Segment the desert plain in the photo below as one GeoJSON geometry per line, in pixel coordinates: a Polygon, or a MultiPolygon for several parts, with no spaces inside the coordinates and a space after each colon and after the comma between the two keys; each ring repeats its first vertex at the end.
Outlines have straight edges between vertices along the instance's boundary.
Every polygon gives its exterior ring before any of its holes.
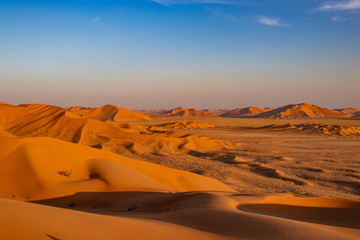
{"type": "Polygon", "coordinates": [[[360,239],[360,109],[344,109],[332,110],[308,104],[295,104],[273,109],[248,108],[229,110],[202,110],[181,108],[162,110],[140,110],[134,111],[109,105],[97,108],[75,107],[64,108],[41,104],[14,105],[0,102],[0,239],[252,239],[360,239]]]}

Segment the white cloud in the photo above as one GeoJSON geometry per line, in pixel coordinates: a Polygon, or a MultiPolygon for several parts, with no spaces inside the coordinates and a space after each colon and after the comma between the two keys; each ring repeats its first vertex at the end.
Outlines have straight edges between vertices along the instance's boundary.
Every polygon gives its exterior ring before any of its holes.
{"type": "Polygon", "coordinates": [[[224,18],[227,20],[235,22],[237,21],[237,17],[233,15],[229,14],[224,14],[223,17],[224,18]]]}
{"type": "Polygon", "coordinates": [[[283,27],[287,27],[290,25],[282,23],[281,23],[279,18],[272,18],[264,16],[258,16],[255,21],[259,23],[271,26],[283,27]]]}
{"type": "Polygon", "coordinates": [[[97,17],[92,19],[88,22],[91,24],[95,26],[101,26],[102,24],[100,22],[101,18],[99,17],[97,17]]]}
{"type": "Polygon", "coordinates": [[[170,5],[183,4],[183,5],[190,4],[195,4],[199,3],[206,4],[224,4],[222,5],[229,4],[239,4],[238,1],[234,0],[150,0],[152,1],[166,6],[170,5]]]}
{"type": "Polygon", "coordinates": [[[343,1],[336,1],[326,2],[317,8],[316,10],[321,11],[336,11],[355,10],[359,10],[360,8],[360,0],[345,0],[343,1]]]}
{"type": "Polygon", "coordinates": [[[211,8],[206,8],[212,15],[213,17],[218,18],[222,18],[226,20],[234,22],[238,22],[238,18],[235,16],[231,14],[227,13],[225,13],[217,9],[211,8]]]}
{"type": "Polygon", "coordinates": [[[341,23],[339,22],[343,22],[347,21],[347,19],[337,16],[333,16],[331,19],[331,21],[341,23]]]}

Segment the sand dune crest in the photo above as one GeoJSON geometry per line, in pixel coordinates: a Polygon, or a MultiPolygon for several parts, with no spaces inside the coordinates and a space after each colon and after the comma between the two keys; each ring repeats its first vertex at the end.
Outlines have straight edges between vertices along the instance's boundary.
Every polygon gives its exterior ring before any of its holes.
{"type": "Polygon", "coordinates": [[[179,116],[184,117],[188,116],[207,117],[215,117],[219,115],[207,112],[192,108],[188,108],[178,107],[164,112],[163,115],[172,116],[179,116]]]}

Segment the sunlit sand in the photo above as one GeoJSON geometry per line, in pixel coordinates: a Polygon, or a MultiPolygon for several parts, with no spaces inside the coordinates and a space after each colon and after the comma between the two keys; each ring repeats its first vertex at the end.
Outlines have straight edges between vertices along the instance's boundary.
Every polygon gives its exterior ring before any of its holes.
{"type": "Polygon", "coordinates": [[[66,109],[40,104],[21,105],[17,106],[1,102],[0,107],[0,220],[1,224],[0,235],[2,239],[357,239],[360,234],[360,210],[359,193],[360,189],[359,154],[360,120],[356,120],[354,112],[343,113],[304,106],[308,115],[315,113],[317,118],[304,119],[304,114],[294,110],[295,119],[283,114],[284,119],[264,118],[247,118],[260,114],[267,114],[275,110],[251,109],[237,118],[230,114],[231,118],[200,114],[195,110],[182,115],[173,115],[165,112],[156,118],[110,105],[98,108],[71,107],[66,109]],[[339,118],[325,118],[325,113],[339,118]]]}

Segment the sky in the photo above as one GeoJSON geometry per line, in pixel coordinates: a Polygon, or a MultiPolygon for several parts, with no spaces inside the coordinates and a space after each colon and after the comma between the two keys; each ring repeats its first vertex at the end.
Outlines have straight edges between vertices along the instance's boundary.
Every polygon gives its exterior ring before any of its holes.
{"type": "Polygon", "coordinates": [[[0,0],[0,101],[12,104],[31,103],[42,103],[65,107],[78,105],[95,107],[110,104],[131,109],[157,109],[178,107],[213,108],[225,108],[229,109],[248,106],[273,107],[306,102],[329,108],[360,107],[360,0],[125,0],[0,0]]]}

